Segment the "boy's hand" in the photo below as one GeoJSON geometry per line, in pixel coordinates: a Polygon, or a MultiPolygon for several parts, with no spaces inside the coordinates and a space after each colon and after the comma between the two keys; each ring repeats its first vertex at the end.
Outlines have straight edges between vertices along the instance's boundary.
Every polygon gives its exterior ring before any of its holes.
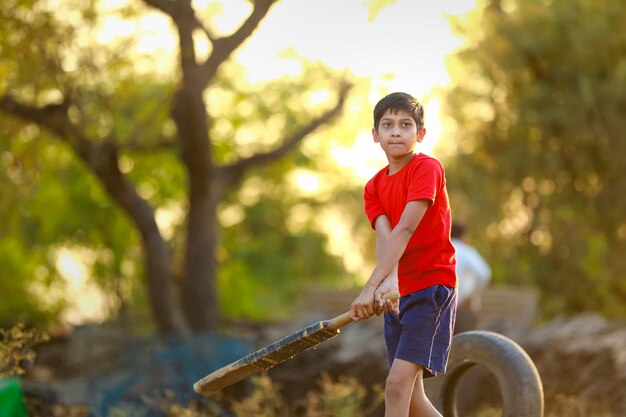
{"type": "Polygon", "coordinates": [[[398,291],[398,283],[397,274],[393,273],[387,276],[381,283],[374,293],[374,300],[376,308],[376,314],[379,315],[385,312],[394,312],[397,316],[399,313],[399,300],[383,300],[382,295],[387,293],[391,291],[398,291]]]}
{"type": "Polygon", "coordinates": [[[350,316],[354,322],[362,319],[366,319],[370,317],[376,313],[374,307],[374,290],[369,288],[370,287],[365,287],[361,292],[358,297],[354,300],[351,306],[350,312],[350,316]]]}

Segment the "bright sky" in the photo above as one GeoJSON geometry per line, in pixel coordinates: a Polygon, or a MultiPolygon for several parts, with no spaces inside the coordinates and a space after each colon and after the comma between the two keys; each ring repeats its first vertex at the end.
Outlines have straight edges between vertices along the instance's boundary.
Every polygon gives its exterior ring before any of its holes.
{"type": "Polygon", "coordinates": [[[301,55],[314,59],[318,59],[337,69],[348,68],[358,75],[369,77],[394,90],[405,90],[421,97],[426,95],[432,88],[447,83],[444,56],[460,45],[460,40],[451,33],[444,14],[461,14],[473,8],[476,0],[440,0],[436,1],[400,0],[382,10],[373,21],[369,21],[368,12],[363,0],[283,0],[274,6],[253,37],[238,56],[239,60],[253,70],[252,74],[260,79],[278,76],[284,71],[286,63],[276,55],[290,45],[301,55]],[[395,79],[385,80],[386,75],[392,75],[395,79]]]}
{"type": "MultiPolygon", "coordinates": [[[[347,68],[356,75],[370,78],[374,84],[368,99],[372,107],[380,97],[380,91],[406,91],[418,97],[425,105],[427,134],[420,150],[429,154],[442,134],[440,119],[439,101],[433,90],[448,83],[444,57],[461,45],[461,40],[452,34],[446,16],[466,13],[475,7],[476,0],[441,0],[435,1],[399,0],[383,9],[373,20],[369,20],[366,0],[280,0],[270,11],[251,38],[236,51],[235,58],[245,67],[250,82],[277,78],[285,74],[299,72],[300,68],[298,62],[281,56],[286,49],[292,48],[301,56],[314,60],[319,60],[338,70],[347,68]]],[[[176,35],[168,29],[169,18],[159,11],[153,11],[139,21],[121,21],[113,14],[105,20],[98,39],[103,42],[114,40],[118,36],[134,36],[139,38],[138,51],[154,56],[164,63],[175,62],[176,35]]],[[[221,35],[232,33],[250,13],[251,7],[247,0],[227,0],[216,11],[213,0],[193,0],[194,7],[200,11],[210,8],[216,31],[221,35]]],[[[371,139],[368,129],[364,129],[350,149],[334,149],[336,158],[349,153],[358,164],[351,167],[356,177],[362,180],[370,176],[374,168],[385,162],[380,152],[372,152],[371,139]]],[[[116,10],[130,0],[103,0],[103,10],[116,10]]],[[[207,53],[209,48],[203,36],[197,36],[196,47],[199,57],[207,53]]]]}
{"type": "MultiPolygon", "coordinates": [[[[348,68],[357,75],[372,78],[376,85],[399,91],[407,91],[421,98],[426,97],[434,87],[448,83],[444,57],[461,44],[460,39],[451,33],[446,15],[460,15],[475,7],[476,0],[440,0],[436,1],[398,0],[383,9],[371,22],[365,0],[280,0],[270,11],[250,39],[236,51],[236,59],[246,67],[251,81],[271,79],[299,69],[294,61],[279,57],[281,53],[291,46],[300,55],[315,60],[319,60],[338,70],[348,68]]],[[[139,21],[121,21],[114,13],[105,19],[97,37],[103,42],[111,41],[118,37],[133,35],[140,38],[138,50],[158,56],[160,61],[168,62],[178,44],[175,34],[168,29],[169,18],[159,11],[154,10],[139,21]]],[[[221,10],[213,14],[218,33],[225,34],[235,30],[252,9],[246,0],[227,0],[221,6],[221,10]]],[[[101,0],[104,15],[127,4],[131,0],[101,0]]],[[[205,9],[215,2],[214,0],[192,0],[197,10],[205,9]]],[[[199,52],[209,50],[199,37],[196,46],[199,52]]]]}
{"type": "MultiPolygon", "coordinates": [[[[294,62],[280,57],[280,52],[291,46],[301,55],[314,60],[319,60],[338,70],[346,68],[357,75],[373,79],[373,88],[369,100],[372,107],[380,97],[379,90],[409,92],[424,102],[427,119],[427,135],[420,151],[432,154],[432,148],[440,138],[441,130],[439,100],[432,92],[435,88],[446,85],[449,80],[445,65],[445,57],[462,44],[461,40],[452,34],[446,16],[466,13],[475,7],[476,0],[443,0],[435,1],[399,0],[385,8],[370,22],[364,0],[284,0],[275,5],[250,41],[246,43],[236,58],[247,67],[252,80],[272,79],[299,69],[294,62]]],[[[365,180],[386,163],[384,155],[373,148],[369,127],[364,127],[351,148],[336,148],[331,151],[338,163],[348,166],[359,180],[365,180]]],[[[238,2],[231,2],[232,16],[247,12],[241,9],[238,2]]],[[[228,30],[230,23],[225,19],[223,29],[228,30]]]]}

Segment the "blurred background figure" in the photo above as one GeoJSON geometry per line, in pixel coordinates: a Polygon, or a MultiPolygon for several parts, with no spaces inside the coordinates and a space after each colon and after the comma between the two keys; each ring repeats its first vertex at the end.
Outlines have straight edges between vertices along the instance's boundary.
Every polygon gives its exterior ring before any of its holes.
{"type": "Polygon", "coordinates": [[[477,314],[480,309],[482,293],[487,286],[491,278],[491,269],[485,260],[476,249],[465,241],[465,227],[457,223],[453,223],[451,231],[451,239],[456,251],[456,258],[457,264],[456,268],[458,284],[458,299],[457,316],[455,328],[455,333],[460,333],[464,331],[475,329],[477,325],[477,314]]]}

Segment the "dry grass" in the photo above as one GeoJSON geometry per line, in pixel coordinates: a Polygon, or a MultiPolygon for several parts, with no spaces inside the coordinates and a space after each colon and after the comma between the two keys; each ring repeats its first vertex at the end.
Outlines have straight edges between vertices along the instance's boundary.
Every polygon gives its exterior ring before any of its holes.
{"type": "MultiPolygon", "coordinates": [[[[575,397],[560,394],[546,402],[546,408],[545,417],[623,417],[625,416],[613,413],[608,405],[604,404],[597,404],[581,400],[575,397]]],[[[466,417],[502,417],[502,412],[501,408],[486,406],[477,411],[474,415],[466,417]]]]}
{"type": "MultiPolygon", "coordinates": [[[[217,417],[223,415],[233,415],[237,417],[257,416],[262,417],[289,417],[294,416],[317,417],[360,417],[369,415],[375,408],[381,405],[384,399],[383,387],[377,386],[368,390],[355,378],[345,376],[334,379],[325,373],[317,382],[318,388],[309,392],[300,404],[288,404],[282,396],[280,386],[264,375],[252,379],[253,389],[248,396],[240,400],[226,399],[217,396],[214,403],[195,404],[186,406],[177,405],[164,399],[160,407],[168,417],[217,417]],[[226,404],[231,414],[224,414],[225,409],[218,405],[219,402],[226,404]]],[[[545,417],[625,417],[611,412],[608,404],[598,404],[594,402],[586,402],[571,396],[559,395],[546,401],[545,417]]],[[[464,417],[502,417],[502,408],[483,404],[478,411],[464,417]]]]}
{"type": "Polygon", "coordinates": [[[215,417],[223,415],[224,409],[220,404],[226,405],[230,413],[237,417],[288,417],[292,416],[323,417],[342,417],[365,416],[383,402],[383,389],[379,385],[369,390],[359,383],[356,378],[344,376],[334,379],[324,373],[318,381],[318,389],[308,392],[301,404],[288,404],[281,393],[281,387],[265,375],[252,378],[253,389],[247,397],[239,400],[223,398],[219,394],[212,398],[211,402],[191,404],[185,407],[173,403],[164,398],[158,401],[150,400],[151,405],[159,407],[168,417],[215,417]]]}

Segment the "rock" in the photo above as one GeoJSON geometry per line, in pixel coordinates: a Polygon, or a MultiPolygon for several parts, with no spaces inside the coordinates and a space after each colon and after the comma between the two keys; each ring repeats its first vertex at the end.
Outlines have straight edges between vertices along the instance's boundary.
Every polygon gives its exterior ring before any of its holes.
{"type": "Polygon", "coordinates": [[[608,409],[616,415],[626,415],[626,396],[623,391],[626,386],[626,325],[609,322],[598,314],[587,313],[573,318],[557,318],[542,326],[531,329],[520,341],[536,364],[542,379],[547,404],[560,397],[568,397],[575,398],[583,403],[594,404],[598,407],[608,409]]]}

